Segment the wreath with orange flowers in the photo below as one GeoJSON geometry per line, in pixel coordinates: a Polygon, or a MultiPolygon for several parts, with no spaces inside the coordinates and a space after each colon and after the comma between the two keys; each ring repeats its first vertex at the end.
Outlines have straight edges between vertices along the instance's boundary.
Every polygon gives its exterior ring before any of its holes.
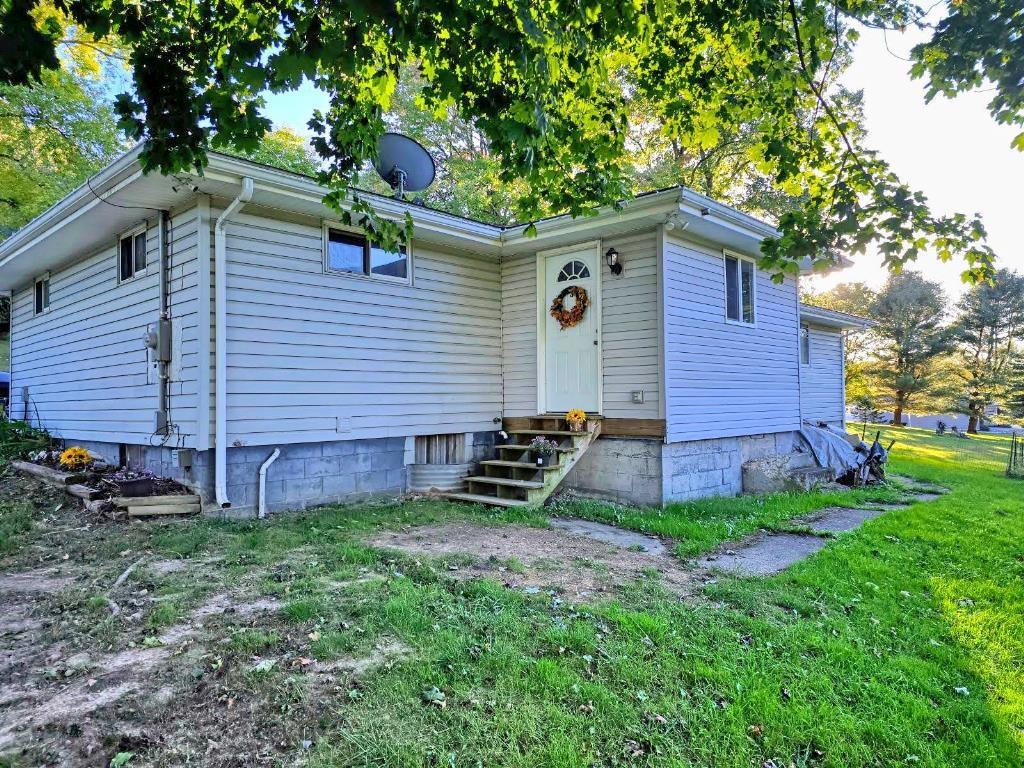
{"type": "Polygon", "coordinates": [[[589,297],[585,289],[579,286],[569,286],[562,290],[560,294],[553,301],[549,312],[552,317],[557,320],[562,330],[574,327],[581,322],[590,303],[589,297]],[[565,309],[565,299],[570,296],[576,301],[570,309],[565,309]]]}

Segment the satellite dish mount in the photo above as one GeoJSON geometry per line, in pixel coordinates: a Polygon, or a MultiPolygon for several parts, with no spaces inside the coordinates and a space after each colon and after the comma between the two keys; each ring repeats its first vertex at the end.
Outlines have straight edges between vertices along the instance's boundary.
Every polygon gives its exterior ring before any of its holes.
{"type": "Polygon", "coordinates": [[[435,176],[435,165],[432,157],[424,147],[410,137],[397,133],[389,132],[382,135],[378,141],[375,169],[382,179],[394,190],[396,199],[402,199],[406,191],[413,192],[424,190],[433,183],[435,176]]]}

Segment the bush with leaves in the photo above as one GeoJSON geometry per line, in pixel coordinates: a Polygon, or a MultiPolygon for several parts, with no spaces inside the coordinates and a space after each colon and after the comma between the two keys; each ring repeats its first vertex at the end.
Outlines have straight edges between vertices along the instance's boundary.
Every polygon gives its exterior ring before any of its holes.
{"type": "Polygon", "coordinates": [[[0,461],[7,462],[12,460],[26,457],[31,453],[48,449],[54,441],[51,436],[46,430],[37,428],[23,421],[0,419],[0,461]]]}

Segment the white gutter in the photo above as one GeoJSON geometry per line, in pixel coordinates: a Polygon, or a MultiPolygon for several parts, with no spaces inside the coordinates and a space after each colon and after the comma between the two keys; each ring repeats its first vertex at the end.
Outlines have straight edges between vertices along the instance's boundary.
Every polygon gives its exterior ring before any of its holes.
{"type": "Polygon", "coordinates": [[[266,514],[266,495],[265,491],[267,470],[276,460],[279,456],[281,452],[279,448],[275,448],[268,458],[261,464],[259,471],[258,500],[258,518],[263,519],[266,514]]]}
{"type": "Polygon", "coordinates": [[[226,411],[227,399],[226,387],[227,383],[226,304],[227,300],[226,283],[226,236],[225,227],[228,220],[253,197],[254,185],[251,177],[243,177],[241,181],[241,189],[238,195],[218,217],[214,229],[215,348],[215,491],[217,505],[224,509],[231,505],[227,497],[226,469],[227,415],[226,411]]]}

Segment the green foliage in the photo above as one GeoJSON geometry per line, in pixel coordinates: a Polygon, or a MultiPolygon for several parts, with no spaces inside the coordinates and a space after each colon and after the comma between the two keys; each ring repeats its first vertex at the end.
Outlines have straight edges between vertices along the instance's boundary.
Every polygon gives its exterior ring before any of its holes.
{"type": "MultiPolygon", "coordinates": [[[[795,273],[804,258],[828,263],[833,252],[858,252],[875,245],[894,268],[931,249],[942,259],[963,256],[969,280],[989,275],[993,258],[978,218],[932,215],[923,196],[902,183],[878,155],[865,148],[859,125],[859,100],[836,85],[836,76],[849,56],[859,22],[896,27],[912,23],[920,10],[905,0],[836,6],[792,0],[739,4],[730,2],[629,4],[599,0],[580,5],[440,0],[367,6],[334,0],[316,4],[227,2],[197,9],[191,0],[125,5],[103,0],[84,0],[69,5],[73,19],[98,38],[116,33],[130,49],[134,89],[116,100],[120,123],[132,138],[144,141],[145,167],[173,172],[205,166],[207,147],[230,147],[253,153],[270,128],[260,93],[294,90],[307,78],[330,95],[330,107],[310,122],[332,205],[351,204],[341,218],[364,225],[384,245],[403,237],[402,226],[377,217],[368,201],[351,192],[401,92],[403,67],[415,66],[423,84],[416,95],[418,110],[462,121],[485,141],[485,151],[457,157],[453,176],[490,175],[511,188],[513,199],[493,201],[492,213],[531,222],[551,211],[587,216],[599,205],[615,205],[635,189],[636,169],[628,159],[631,110],[646,110],[678,158],[697,157],[696,167],[724,177],[736,172],[780,211],[781,238],[764,242],[762,264],[779,276],[795,273]]],[[[981,47],[962,37],[1008,20],[1013,3],[985,3],[996,15],[950,10],[947,17],[970,16],[970,24],[941,25],[916,67],[941,82],[943,91],[977,86],[983,72],[997,78],[999,119],[1018,121],[1019,57],[1009,53],[1018,33],[1002,29],[981,47]],[[956,66],[942,64],[942,57],[962,54],[956,66]]],[[[18,87],[57,67],[57,29],[31,20],[40,0],[4,5],[3,28],[20,32],[19,45],[0,46],[0,79],[18,87]]],[[[479,210],[480,196],[451,203],[468,211],[479,210]]]]}
{"type": "Polygon", "coordinates": [[[901,423],[904,410],[921,403],[922,398],[932,390],[936,382],[939,356],[948,349],[949,341],[943,322],[947,300],[939,284],[925,279],[917,272],[906,272],[890,277],[871,305],[869,316],[875,321],[871,332],[877,342],[869,368],[881,400],[892,409],[896,423],[901,423]]]}
{"type": "Polygon", "coordinates": [[[264,135],[255,149],[247,150],[228,149],[229,153],[249,160],[307,176],[315,176],[319,170],[318,160],[308,140],[288,128],[284,127],[271,131],[264,135]]]}
{"type": "Polygon", "coordinates": [[[954,402],[957,408],[970,416],[969,431],[975,431],[984,416],[985,407],[993,402],[1012,398],[1014,363],[1020,359],[1024,342],[1024,276],[1001,268],[992,281],[972,287],[957,305],[958,313],[951,330],[956,347],[954,370],[958,381],[954,402]]]}
{"type": "Polygon", "coordinates": [[[8,462],[14,459],[24,458],[31,452],[45,449],[50,447],[53,441],[50,435],[46,430],[37,428],[23,421],[11,420],[0,418],[0,462],[8,462]]]}
{"type": "Polygon", "coordinates": [[[31,86],[0,84],[0,239],[9,234],[82,183],[89,176],[111,161],[122,148],[113,110],[104,100],[98,86],[88,78],[66,70],[44,71],[40,80],[31,86]]]}

